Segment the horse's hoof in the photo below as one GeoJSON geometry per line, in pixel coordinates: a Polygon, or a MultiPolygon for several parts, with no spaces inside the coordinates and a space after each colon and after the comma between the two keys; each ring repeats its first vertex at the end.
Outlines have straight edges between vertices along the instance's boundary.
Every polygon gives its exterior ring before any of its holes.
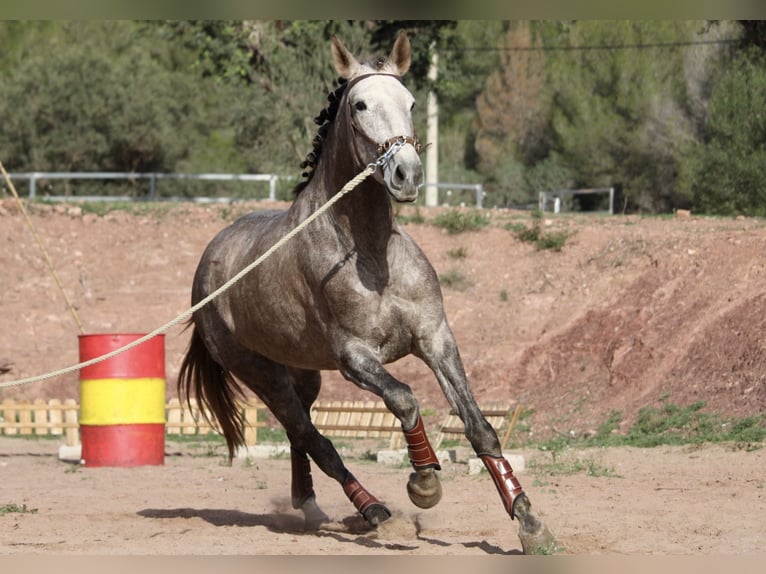
{"type": "Polygon", "coordinates": [[[417,472],[411,474],[407,486],[407,491],[410,499],[418,508],[427,509],[434,507],[441,499],[442,495],[442,488],[437,474],[431,469],[430,472],[419,473],[417,472]]]}
{"type": "Polygon", "coordinates": [[[367,522],[373,526],[377,526],[390,518],[391,514],[387,508],[381,504],[372,504],[364,511],[363,515],[367,522]]]}
{"type": "Polygon", "coordinates": [[[524,554],[550,554],[554,552],[556,548],[555,539],[543,522],[537,519],[532,512],[531,508],[531,504],[525,493],[521,493],[513,502],[513,516],[520,522],[519,536],[524,554]]]}
{"type": "Polygon", "coordinates": [[[310,530],[315,530],[325,523],[330,522],[330,518],[322,511],[316,503],[315,498],[312,496],[305,501],[301,507],[300,507],[304,515],[305,527],[310,530]]]}
{"type": "Polygon", "coordinates": [[[554,552],[556,547],[555,539],[548,529],[543,523],[539,522],[539,527],[533,531],[524,529],[523,524],[519,531],[519,538],[521,542],[523,551],[525,555],[543,554],[550,554],[554,552]]]}

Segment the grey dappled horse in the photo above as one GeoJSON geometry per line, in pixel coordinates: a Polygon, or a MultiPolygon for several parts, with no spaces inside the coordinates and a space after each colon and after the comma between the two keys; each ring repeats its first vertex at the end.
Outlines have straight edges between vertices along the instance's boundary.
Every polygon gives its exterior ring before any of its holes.
{"type": "Polygon", "coordinates": [[[423,170],[411,115],[415,100],[400,79],[410,67],[410,44],[405,34],[399,34],[389,57],[362,64],[334,37],[331,55],[341,83],[316,121],[321,125],[312,152],[302,166],[308,169],[289,210],[250,213],[220,232],[207,247],[193,279],[192,300],[200,301],[269,248],[392,146],[399,148],[375,173],[228,291],[194,314],[192,339],[180,371],[179,390],[189,397],[193,391],[218,421],[232,457],[236,447],[244,444],[242,415],[235,405],[243,383],[269,407],[286,431],[291,446],[293,507],[303,510],[307,523],[315,527],[329,518],[316,505],[309,458],[340,485],[357,510],[373,527],[391,517],[389,510],[348,471],[335,448],[310,422],[310,408],[321,388],[320,370],[338,369],[345,378],[380,397],[401,422],[413,469],[406,489],[416,506],[429,509],[440,500],[439,462],[429,442],[411,389],[388,373],[383,365],[413,353],[432,369],[448,401],[465,423],[465,434],[492,477],[508,514],[520,520],[519,534],[525,553],[554,542],[546,527],[533,516],[528,499],[503,455],[495,432],[482,415],[469,388],[454,336],[446,320],[437,275],[425,255],[395,220],[389,196],[398,202],[414,202],[423,183],[423,170]]]}

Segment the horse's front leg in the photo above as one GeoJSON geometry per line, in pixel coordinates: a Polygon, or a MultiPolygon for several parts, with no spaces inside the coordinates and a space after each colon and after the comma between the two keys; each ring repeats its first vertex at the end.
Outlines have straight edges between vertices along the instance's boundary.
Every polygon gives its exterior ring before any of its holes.
{"type": "Polygon", "coordinates": [[[411,464],[415,472],[410,475],[407,487],[408,496],[416,506],[426,509],[434,506],[441,500],[442,490],[436,471],[441,469],[438,459],[427,437],[416,400],[409,386],[397,380],[388,373],[374,354],[366,345],[356,344],[347,348],[341,355],[341,373],[350,381],[382,398],[387,407],[401,422],[411,464]]]}
{"type": "Polygon", "coordinates": [[[433,371],[449,403],[458,414],[465,426],[465,434],[477,455],[483,462],[494,482],[506,511],[512,519],[517,518],[520,523],[519,536],[524,552],[528,554],[554,547],[555,540],[545,525],[533,515],[528,497],[524,492],[510,465],[502,454],[500,442],[495,431],[482,414],[470,390],[454,336],[445,320],[432,334],[418,342],[417,353],[433,371]]]}

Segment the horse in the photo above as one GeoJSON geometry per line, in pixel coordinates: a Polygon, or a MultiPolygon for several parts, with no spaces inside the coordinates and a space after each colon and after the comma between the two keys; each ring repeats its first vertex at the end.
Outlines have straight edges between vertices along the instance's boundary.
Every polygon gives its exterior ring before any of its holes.
{"type": "Polygon", "coordinates": [[[217,422],[227,442],[230,459],[244,442],[244,419],[237,405],[246,387],[258,396],[283,426],[290,444],[292,506],[303,511],[306,524],[314,529],[330,519],[318,506],[312,480],[312,463],[337,482],[356,509],[373,528],[391,517],[391,511],[350,473],[332,443],[313,426],[309,412],[320,390],[322,370],[338,370],[345,379],[381,398],[388,409],[400,420],[413,470],[406,485],[409,498],[418,508],[432,508],[443,494],[437,474],[441,466],[426,434],[417,401],[410,387],[392,376],[383,366],[411,353],[423,361],[433,372],[445,396],[464,423],[466,437],[492,477],[506,512],[519,522],[519,536],[525,553],[552,546],[553,538],[546,526],[533,515],[529,499],[502,453],[496,432],[482,415],[470,389],[453,333],[446,319],[438,276],[424,253],[395,219],[392,202],[415,202],[424,178],[412,116],[415,101],[402,80],[411,65],[411,45],[405,32],[399,32],[389,56],[361,62],[334,36],[330,48],[339,87],[328,96],[329,104],[315,120],[320,126],[312,151],[301,165],[305,170],[289,209],[252,212],[217,233],[205,249],[193,278],[192,301],[198,303],[307,218],[367,166],[376,165],[376,171],[262,263],[256,273],[250,273],[223,294],[195,312],[189,321],[193,329],[178,377],[179,394],[195,395],[217,422]]]}

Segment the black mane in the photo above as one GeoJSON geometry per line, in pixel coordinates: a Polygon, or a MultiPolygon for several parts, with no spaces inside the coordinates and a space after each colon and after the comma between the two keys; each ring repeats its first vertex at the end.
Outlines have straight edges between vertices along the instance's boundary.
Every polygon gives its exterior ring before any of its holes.
{"type": "MultiPolygon", "coordinates": [[[[299,166],[304,170],[301,175],[305,179],[295,186],[293,194],[297,196],[306,186],[312,178],[320,157],[324,140],[331,124],[337,116],[338,109],[348,83],[347,79],[340,77],[334,81],[336,88],[327,95],[328,105],[314,119],[315,123],[320,126],[312,142],[313,150],[307,154],[306,158],[299,166]]],[[[384,56],[367,62],[367,66],[376,70],[381,70],[387,60],[384,56]]]]}
{"type": "Polygon", "coordinates": [[[340,103],[347,86],[348,82],[345,78],[338,78],[335,82],[336,88],[327,95],[328,105],[314,118],[314,122],[320,126],[312,142],[313,150],[307,154],[306,158],[299,166],[304,170],[301,175],[305,180],[296,185],[293,191],[294,195],[298,195],[306,186],[312,178],[320,157],[323,143],[329,129],[330,125],[336,118],[340,103]]]}

